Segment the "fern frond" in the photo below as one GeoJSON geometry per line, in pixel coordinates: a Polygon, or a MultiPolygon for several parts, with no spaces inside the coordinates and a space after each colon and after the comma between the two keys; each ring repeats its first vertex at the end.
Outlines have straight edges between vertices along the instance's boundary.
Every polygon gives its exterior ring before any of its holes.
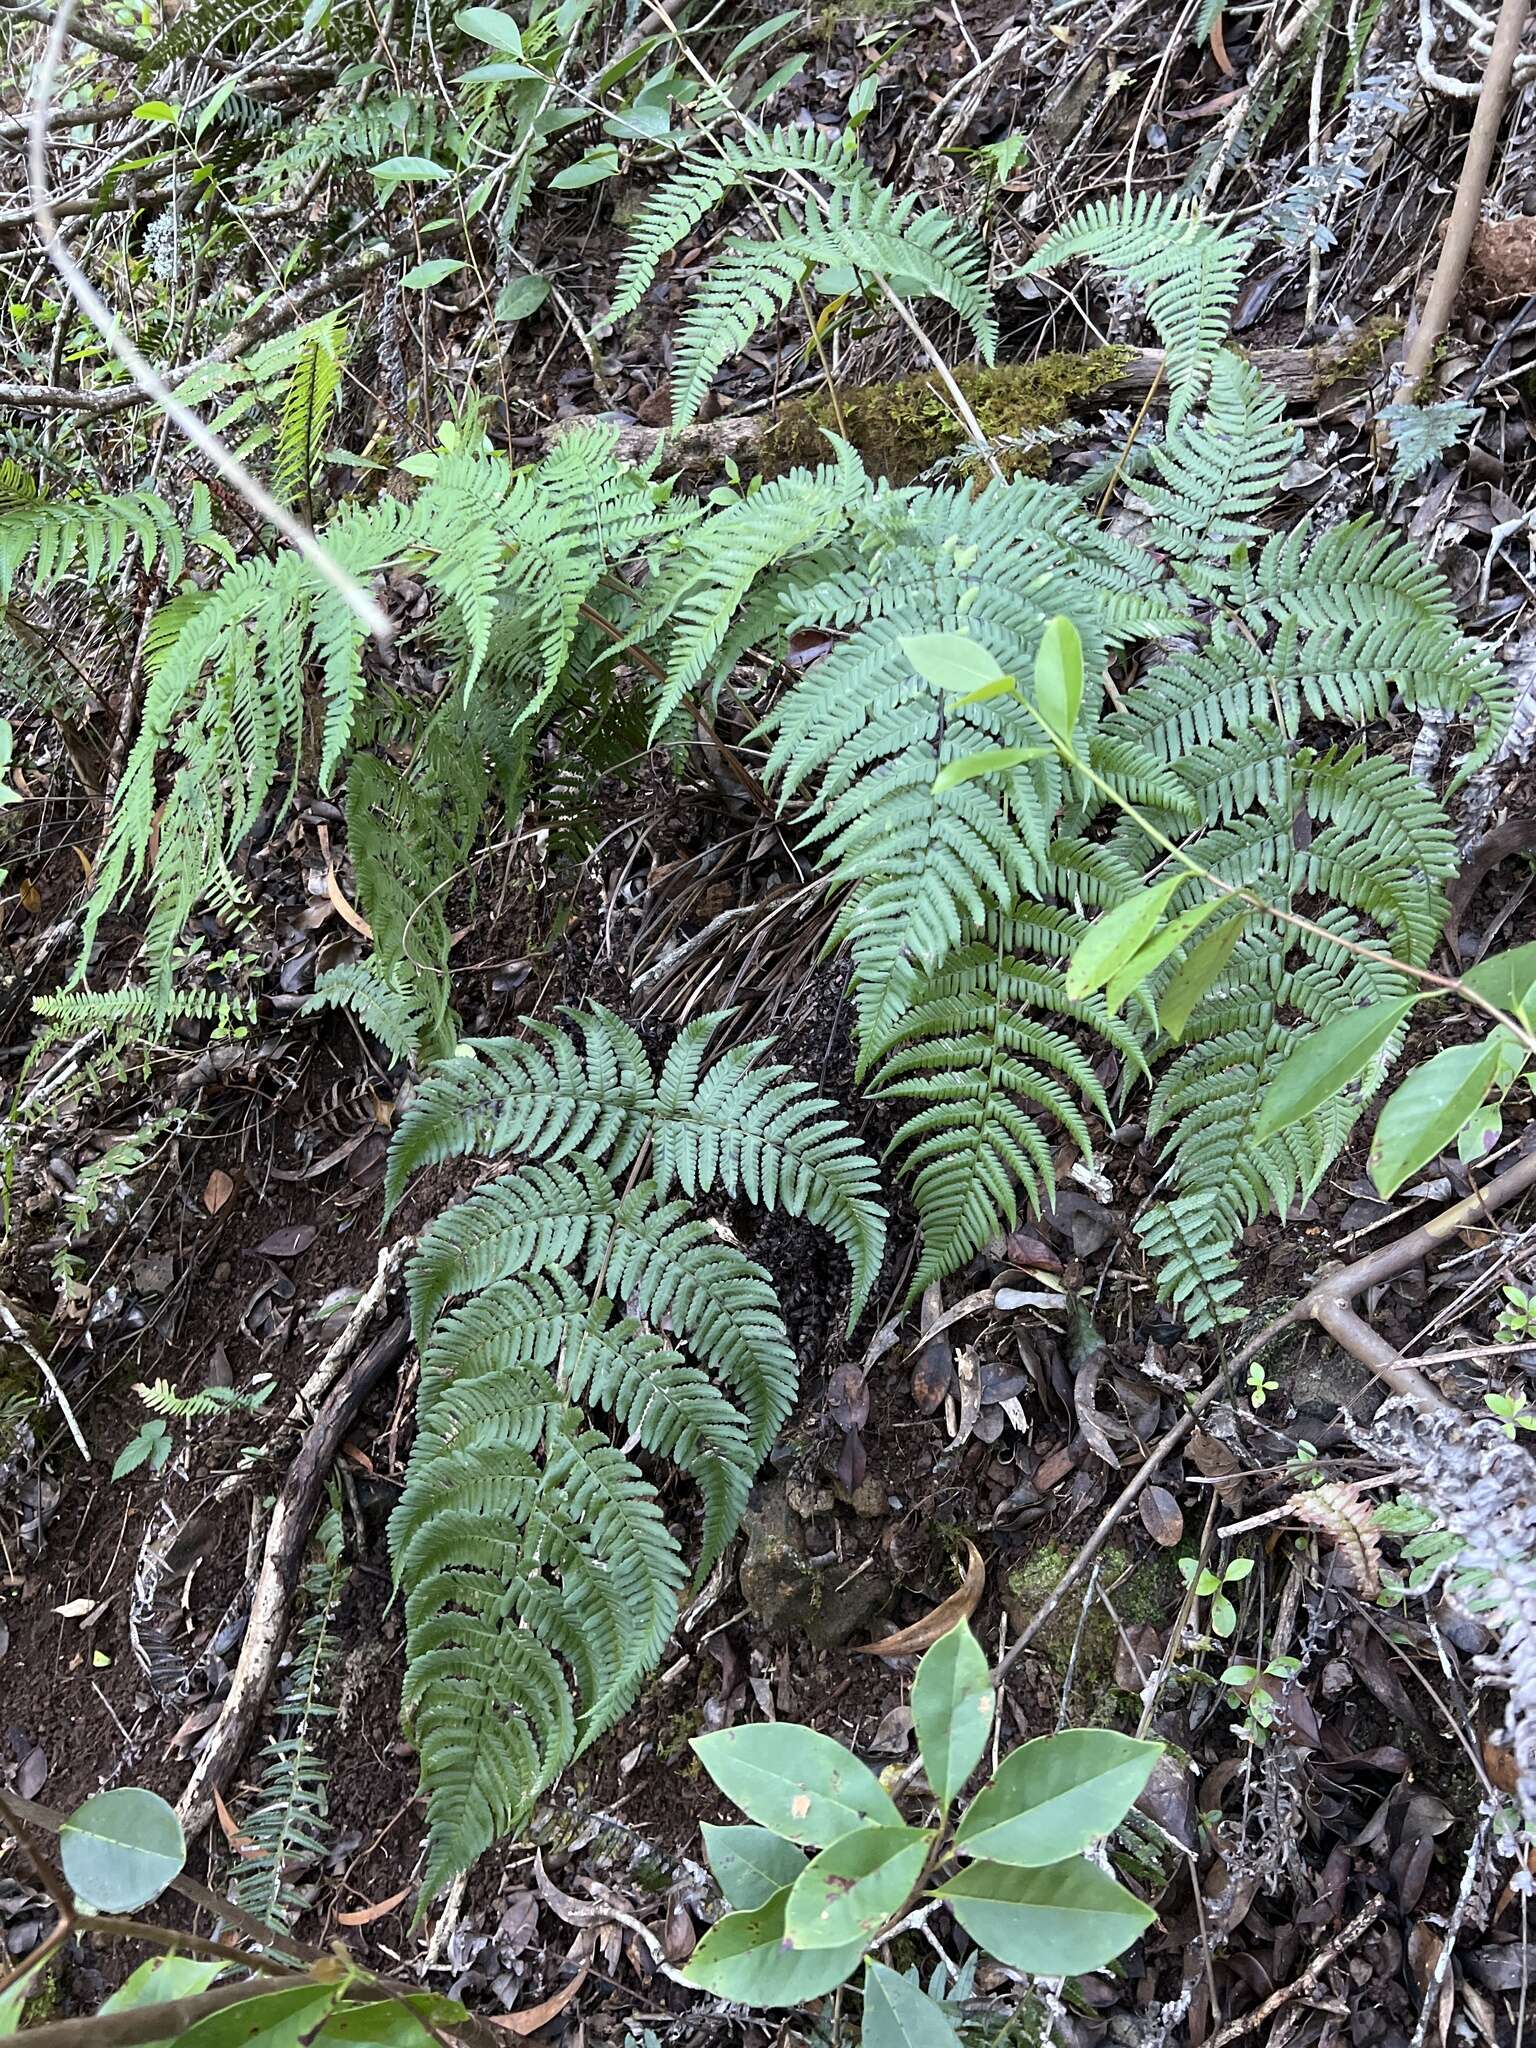
{"type": "Polygon", "coordinates": [[[1299,431],[1284,424],[1284,395],[1267,386],[1252,367],[1223,348],[1212,358],[1206,403],[1196,421],[1186,411],[1149,458],[1159,480],[1139,479],[1134,492],[1154,513],[1152,537],[1156,545],[1183,559],[1224,562],[1237,546],[1262,539],[1266,530],[1259,517],[1273,502],[1300,441],[1299,431]]]}
{"type": "Polygon", "coordinates": [[[1206,221],[1188,201],[1145,191],[1090,203],[1045,242],[1024,267],[1024,275],[1037,275],[1073,258],[1082,258],[1144,291],[1148,315],[1166,350],[1165,372],[1170,390],[1170,422],[1174,424],[1205,390],[1211,367],[1227,336],[1233,306],[1248,252],[1248,242],[1206,221]]]}
{"type": "Polygon", "coordinates": [[[687,1474],[703,1501],[700,1576],[717,1560],[738,1524],[754,1470],[790,1410],[796,1365],[767,1274],[693,1215],[690,1197],[715,1190],[821,1221],[849,1247],[858,1303],[869,1293],[884,1240],[872,1165],[826,1103],[750,1044],[704,1062],[718,1018],[701,1018],[680,1034],[658,1076],[630,1027],[603,1010],[571,1019],[579,1036],[537,1025],[530,1041],[483,1041],[428,1073],[402,1118],[391,1153],[389,1201],[420,1166],[473,1149],[523,1152],[523,1162],[438,1218],[422,1235],[407,1278],[413,1325],[422,1354],[417,1439],[390,1538],[407,1614],[407,1706],[420,1752],[431,1834],[426,1895],[514,1824],[568,1760],[625,1710],[670,1634],[686,1572],[651,1485],[628,1453],[687,1474]],[[648,1146],[656,1175],[620,1195],[617,1184],[648,1146]],[[594,1412],[626,1441],[622,1453],[585,1422],[594,1412]],[[616,1321],[603,1287],[619,1295],[628,1312],[616,1321]]]}
{"type": "Polygon", "coordinates": [[[313,522],[313,486],[332,409],[339,389],[346,346],[345,330],[333,315],[310,324],[304,334],[303,351],[295,364],[283,403],[272,476],[277,495],[288,503],[303,503],[313,522]]]}
{"type": "Polygon", "coordinates": [[[250,1390],[210,1385],[187,1396],[177,1393],[164,1378],[159,1378],[147,1385],[135,1384],[134,1391],[151,1414],[181,1419],[200,1419],[218,1413],[250,1413],[258,1411],[276,1391],[277,1381],[270,1378],[265,1385],[250,1390]]]}
{"type": "Polygon", "coordinates": [[[300,1862],[312,1863],[327,1854],[329,1771],[317,1740],[321,1723],[333,1713],[323,1697],[333,1661],[332,1632],[344,1580],[344,1544],[341,1514],[333,1502],[312,1539],[301,1595],[306,1612],[298,1633],[297,1646],[277,1708],[277,1727],[256,1763],[259,1789],[255,1803],[241,1818],[233,1872],[235,1903],[278,1933],[287,1930],[307,1902],[293,1884],[293,1866],[300,1862]]]}
{"type": "Polygon", "coordinates": [[[332,1007],[348,1010],[381,1044],[394,1062],[413,1060],[424,1042],[430,1042],[433,1021],[412,987],[397,988],[372,961],[342,961],[320,973],[313,992],[302,1007],[301,1015],[332,1007]]]}
{"type": "Polygon", "coordinates": [[[530,1022],[535,1045],[513,1040],[465,1041],[459,1057],[430,1071],[399,1123],[386,1177],[386,1205],[392,1209],[408,1179],[423,1167],[465,1153],[514,1151],[555,1162],[578,1153],[605,1159],[611,1176],[625,1173],[649,1140],[663,1193],[674,1178],[689,1196],[719,1187],[728,1195],[783,1208],[828,1228],[849,1253],[853,1271],[852,1319],[856,1320],[878,1272],[884,1231],[873,1166],[831,1107],[776,1063],[754,1064],[767,1041],[731,1049],[701,1072],[705,1045],[720,1021],[718,1014],[697,1019],[682,1032],[657,1080],[634,1031],[607,1010],[571,1014],[583,1041],[583,1054],[556,1028],[530,1022]]]}
{"type": "Polygon", "coordinates": [[[915,1299],[931,1280],[961,1269],[992,1236],[1016,1223],[1020,1187],[1033,1210],[1054,1199],[1053,1131],[1064,1132],[1090,1161],[1094,1146],[1081,1103],[1108,1123],[1110,1107],[1089,1055],[1066,1027],[1081,1026],[1111,1044],[1133,1070],[1146,1071],[1138,1036],[1096,1000],[1078,1003],[1065,997],[1063,960],[1086,931],[1086,921],[1066,912],[1022,909],[1011,917],[990,917],[978,942],[951,955],[938,972],[921,980],[897,1025],[864,1041],[865,1057],[881,1058],[875,1092],[919,1107],[896,1132],[891,1150],[903,1151],[923,1232],[923,1253],[908,1297],[915,1299]]]}

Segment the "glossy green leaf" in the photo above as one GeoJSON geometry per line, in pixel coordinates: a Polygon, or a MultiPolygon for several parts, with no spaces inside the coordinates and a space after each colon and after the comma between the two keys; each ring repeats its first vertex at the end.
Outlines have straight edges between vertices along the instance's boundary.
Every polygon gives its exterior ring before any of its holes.
{"type": "Polygon", "coordinates": [[[736,42],[719,67],[723,76],[727,76],[753,50],[794,23],[800,23],[805,18],[798,9],[777,14],[746,33],[736,42]]]}
{"type": "Polygon", "coordinates": [[[134,118],[157,124],[173,123],[178,117],[178,110],[172,105],[164,101],[154,100],[141,103],[132,110],[134,118]]]}
{"type": "Polygon", "coordinates": [[[469,6],[455,15],[454,20],[460,29],[478,41],[516,56],[522,56],[523,46],[520,26],[512,16],[490,6],[469,6]]]}
{"type": "Polygon", "coordinates": [[[976,690],[980,687],[1011,683],[990,651],[964,634],[939,634],[904,636],[900,643],[902,653],[918,676],[933,687],[950,694],[976,690]]]}
{"type": "Polygon", "coordinates": [[[620,167],[619,155],[616,146],[610,143],[596,145],[585,152],[579,160],[552,176],[549,181],[551,188],[563,191],[580,190],[606,180],[616,174],[620,167]]]}
{"type": "Polygon", "coordinates": [[[414,155],[403,155],[388,159],[372,167],[371,174],[375,179],[390,183],[439,181],[450,178],[451,172],[429,159],[414,155]]]}
{"type": "Polygon", "coordinates": [[[1275,1135],[1330,1100],[1364,1072],[1413,1008],[1416,997],[1373,1004],[1341,1014],[1297,1042],[1269,1082],[1255,1127],[1255,1136],[1260,1140],[1275,1135]]]}
{"type": "Polygon", "coordinates": [[[786,86],[796,78],[810,60],[807,53],[796,53],[778,67],[775,71],[751,96],[746,111],[750,113],[764,105],[786,86]]]}
{"type": "Polygon", "coordinates": [[[501,288],[495,303],[494,317],[497,322],[510,323],[526,318],[539,309],[549,297],[551,289],[550,280],[540,275],[525,275],[511,280],[501,288]]]}
{"type": "Polygon", "coordinates": [[[914,1983],[871,1958],[866,1964],[863,1983],[864,1999],[861,2048],[958,2048],[958,2037],[941,2007],[914,1983]]]}
{"type": "Polygon", "coordinates": [[[819,1852],[794,1882],[785,1913],[785,1937],[798,1949],[840,1948],[869,1938],[902,1910],[922,1874],[932,1841],[931,1832],[899,1825],[865,1827],[843,1836],[819,1852]]]}
{"type": "Polygon", "coordinates": [[[702,1937],[682,1973],[686,1981],[704,1990],[739,2003],[764,2007],[795,2006],[825,1994],[856,1970],[864,1950],[861,1942],[839,1949],[796,1950],[785,1944],[784,1913],[790,1894],[788,1886],[760,1908],[728,1914],[702,1937]]]}
{"type": "Polygon", "coordinates": [[[1042,746],[1013,746],[981,750],[947,763],[940,769],[932,784],[932,792],[936,797],[963,782],[985,774],[1004,772],[1029,760],[1041,757],[1054,751],[1042,746]]]}
{"type": "Polygon", "coordinates": [[[63,1872],[75,1896],[95,1910],[108,1913],[130,1913],[154,1900],[181,1871],[185,1861],[185,1840],[176,1812],[157,1794],[138,1788],[122,1788],[96,1794],[78,1806],[60,1828],[59,1841],[63,1872]]]}
{"type": "Polygon", "coordinates": [[[1071,1859],[1119,1824],[1144,1788],[1162,1747],[1105,1730],[1071,1730],[1025,1743],[1005,1757],[990,1783],[979,1792],[958,1825],[955,1841],[967,1853],[1018,1866],[1036,1868],[1071,1859]]]}
{"type": "Polygon", "coordinates": [[[307,2048],[340,2002],[341,1983],[317,1984],[307,1977],[290,1986],[240,2002],[200,2020],[180,2036],[176,2048],[307,2048]]]}
{"type": "Polygon", "coordinates": [[[1219,908],[1222,899],[1216,898],[1187,908],[1157,930],[1109,980],[1105,989],[1105,1003],[1112,1014],[1117,1013],[1127,998],[1157,967],[1190,938],[1197,929],[1219,908]]]}
{"type": "Polygon", "coordinates": [[[496,84],[540,78],[544,75],[521,60],[506,58],[478,65],[461,74],[456,82],[462,85],[496,84]]]}
{"type": "Polygon", "coordinates": [[[1069,960],[1064,990],[1070,1000],[1079,1000],[1103,986],[1146,942],[1185,877],[1181,873],[1140,892],[1094,921],[1069,960]]]}
{"type": "Polygon", "coordinates": [[[1193,948],[1164,989],[1158,1003],[1158,1017],[1162,1030],[1175,1040],[1181,1036],[1195,1007],[1214,986],[1230,959],[1242,930],[1246,916],[1240,912],[1211,931],[1193,948]]]}
{"type": "Polygon", "coordinates": [[[344,2043],[353,2048],[428,2048],[432,2040],[454,2039],[453,2029],[463,2026],[467,2015],[456,2001],[430,1994],[420,1993],[402,1997],[347,2002],[329,2018],[315,2048],[344,2043]]]}
{"type": "Polygon", "coordinates": [[[1460,976],[1465,985],[1506,1012],[1516,1013],[1522,1010],[1536,1016],[1536,941],[1488,956],[1460,976]]]}
{"type": "Polygon", "coordinates": [[[1037,708],[1052,732],[1062,739],[1069,738],[1076,725],[1084,693],[1084,666],[1081,640],[1074,623],[1063,615],[1049,619],[1036,656],[1034,668],[1034,689],[1037,708]]]}
{"type": "Polygon", "coordinates": [[[704,1823],[702,1828],[709,1865],[729,1906],[747,1911],[763,1905],[779,1891],[793,1884],[806,1867],[807,1859],[799,1848],[766,1828],[749,1825],[718,1825],[704,1823]]]}
{"type": "Polygon", "coordinates": [[[1078,1859],[1036,1870],[989,1862],[974,1863],[938,1890],[960,1924],[984,1949],[1004,1963],[1035,1975],[1070,1976],[1096,1970],[1121,1953],[1156,1919],[1151,1910],[1092,1864],[1078,1859]]]}
{"type": "Polygon", "coordinates": [[[1456,1140],[1462,1128],[1481,1108],[1500,1063],[1501,1049],[1494,1036],[1480,1042],[1446,1048],[1413,1071],[1386,1103],[1378,1119],[1369,1154],[1368,1172],[1381,1194],[1389,1197],[1413,1174],[1456,1140]]]}
{"type": "Polygon", "coordinates": [[[406,272],[400,281],[404,288],[427,289],[464,268],[463,260],[444,257],[424,259],[406,272]]]}
{"type": "Polygon", "coordinates": [[[929,1785],[942,1810],[948,1807],[982,1757],[992,1725],[996,1702],[986,1656],[964,1620],[925,1651],[915,1674],[911,1696],[913,1723],[929,1785]]]}
{"type": "Polygon", "coordinates": [[[866,1824],[903,1825],[899,1811],[874,1774],[839,1743],[819,1732],[790,1723],[752,1724],[695,1738],[690,1744],[715,1784],[753,1821],[792,1842],[821,1847],[866,1824]]]}
{"type": "Polygon", "coordinates": [[[160,1954],[139,1965],[122,1984],[104,2000],[99,2010],[103,2014],[137,2009],[196,1995],[210,1987],[232,1965],[224,1961],[172,1954],[160,1954]]]}

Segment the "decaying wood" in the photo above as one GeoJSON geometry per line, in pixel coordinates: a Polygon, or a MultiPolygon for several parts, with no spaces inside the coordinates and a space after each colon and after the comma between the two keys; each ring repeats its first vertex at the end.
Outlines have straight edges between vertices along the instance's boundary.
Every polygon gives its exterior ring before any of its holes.
{"type": "Polygon", "coordinates": [[[410,1339],[405,1319],[392,1321],[344,1371],[328,1396],[286,1474],[271,1519],[239,1660],[219,1719],[201,1753],[178,1807],[186,1837],[196,1839],[214,1815],[214,1791],[221,1790],[241,1759],[261,1711],[286,1639],[303,1552],[329,1471],[344,1438],[373,1385],[404,1357],[410,1339]]]}
{"type": "MultiPolygon", "coordinates": [[[[620,462],[642,463],[662,449],[660,471],[668,473],[718,469],[728,460],[750,465],[757,445],[774,425],[772,412],[725,416],[676,430],[621,423],[616,452],[620,462]]],[[[1325,348],[1277,347],[1249,350],[1247,358],[1265,379],[1294,403],[1313,403],[1330,390],[1367,381],[1359,366],[1325,348]]],[[[1165,358],[1162,350],[1149,350],[1134,354],[1102,388],[1102,396],[1145,396],[1161,378],[1165,358]]],[[[539,436],[540,446],[546,450],[570,432],[604,423],[603,415],[581,414],[551,423],[539,436]]]]}

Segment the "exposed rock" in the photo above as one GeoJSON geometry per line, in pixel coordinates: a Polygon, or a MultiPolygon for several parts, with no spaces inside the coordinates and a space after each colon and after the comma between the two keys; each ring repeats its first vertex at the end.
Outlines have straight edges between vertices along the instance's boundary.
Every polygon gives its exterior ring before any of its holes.
{"type": "Polygon", "coordinates": [[[769,1478],[754,1488],[744,1520],[748,1548],[740,1572],[741,1592],[754,1623],[767,1635],[805,1637],[818,1649],[829,1649],[870,1635],[872,1624],[888,1603],[892,1590],[889,1580],[874,1568],[860,1569],[857,1555],[823,1562],[812,1540],[811,1528],[792,1508],[785,1483],[769,1478]]]}

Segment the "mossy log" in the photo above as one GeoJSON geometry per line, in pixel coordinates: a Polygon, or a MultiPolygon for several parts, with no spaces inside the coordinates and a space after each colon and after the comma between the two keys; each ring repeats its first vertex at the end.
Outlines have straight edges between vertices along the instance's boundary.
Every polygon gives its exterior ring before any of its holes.
{"type": "MultiPolygon", "coordinates": [[[[1056,424],[1090,400],[1144,397],[1162,377],[1164,352],[1108,348],[1077,356],[1061,355],[988,369],[965,365],[956,373],[986,431],[1004,439],[1056,424]]],[[[729,415],[676,430],[620,423],[618,453],[620,460],[641,463],[663,448],[659,468],[663,474],[718,471],[728,462],[771,473],[818,457],[819,427],[835,424],[826,395],[813,392],[765,413],[729,415]]],[[[961,434],[935,378],[916,375],[893,383],[845,388],[837,394],[850,438],[876,471],[903,482],[960,443],[961,434]]],[[[1332,390],[1366,384],[1378,367],[1379,349],[1373,344],[1365,361],[1359,348],[1259,348],[1246,352],[1252,365],[1293,403],[1310,404],[1332,390]]],[[[581,415],[551,424],[540,437],[545,449],[573,429],[594,425],[601,416],[581,415]]]]}

